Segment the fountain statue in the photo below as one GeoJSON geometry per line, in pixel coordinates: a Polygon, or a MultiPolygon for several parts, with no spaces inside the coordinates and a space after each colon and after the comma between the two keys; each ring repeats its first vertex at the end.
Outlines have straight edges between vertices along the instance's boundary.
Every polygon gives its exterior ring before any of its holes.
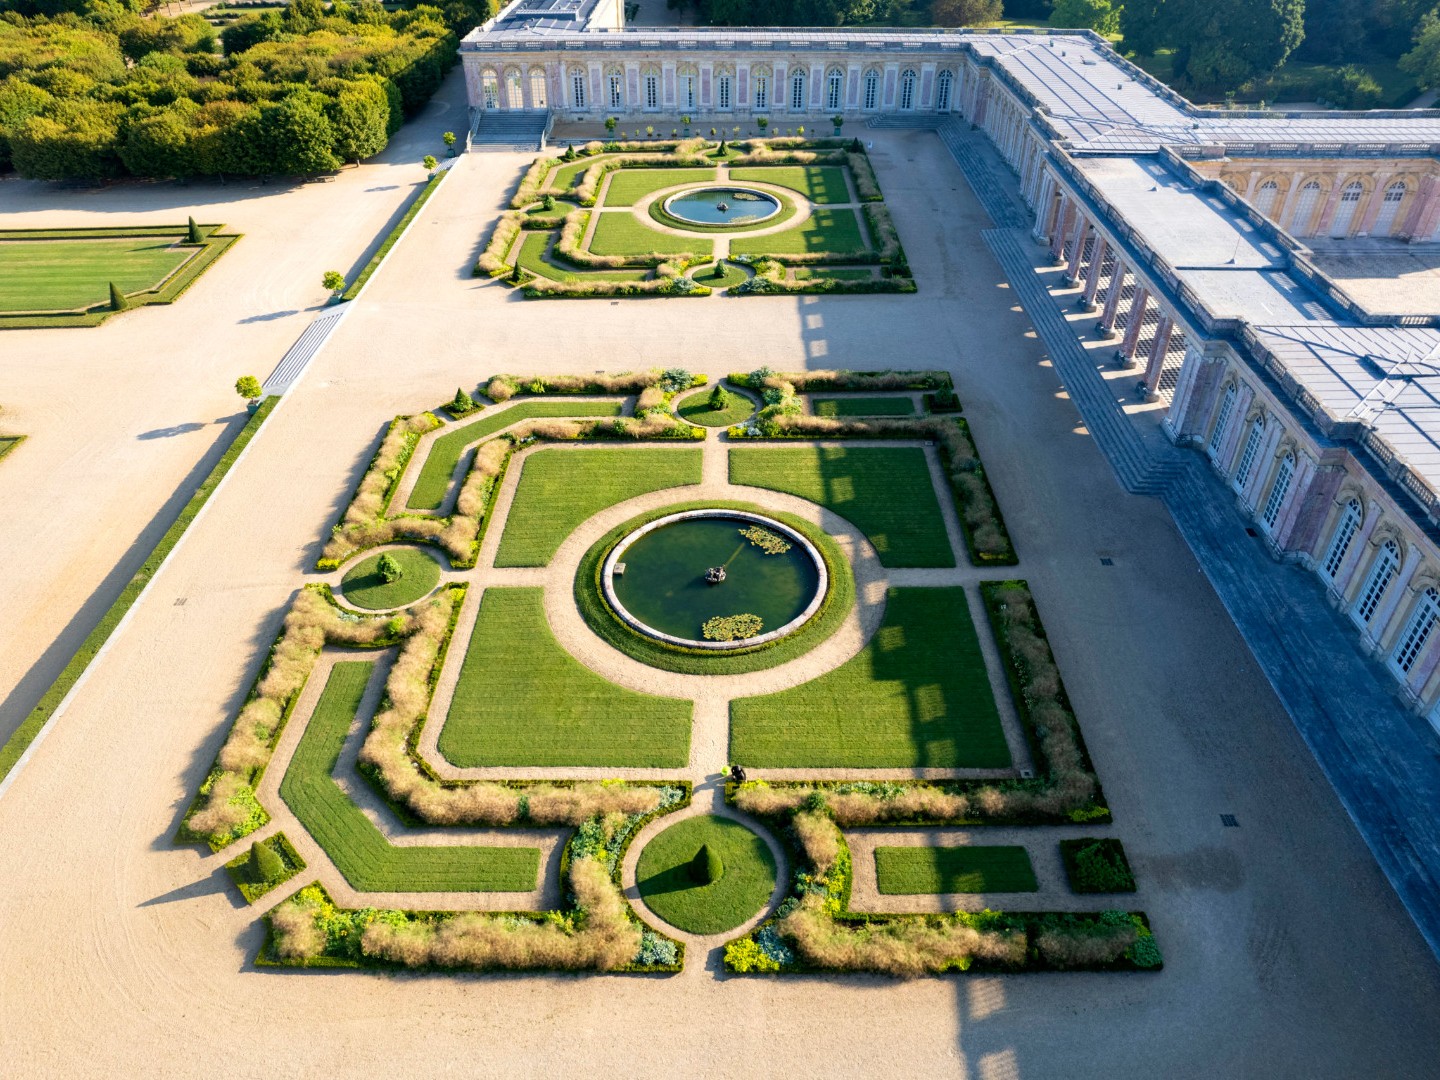
{"type": "Polygon", "coordinates": [[[709,567],[705,573],[705,579],[708,584],[717,585],[723,582],[726,577],[726,572],[723,566],[709,567]]]}
{"type": "Polygon", "coordinates": [[[722,201],[717,204],[716,210],[723,213],[728,212],[729,208],[727,202],[722,201]]]}

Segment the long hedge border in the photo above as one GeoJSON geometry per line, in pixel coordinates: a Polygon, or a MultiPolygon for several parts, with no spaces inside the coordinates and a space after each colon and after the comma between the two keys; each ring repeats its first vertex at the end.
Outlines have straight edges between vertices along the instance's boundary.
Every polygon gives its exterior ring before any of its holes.
{"type": "Polygon", "coordinates": [[[1158,971],[1164,964],[1145,912],[980,911],[939,914],[860,913],[849,910],[854,863],[843,833],[821,808],[809,806],[760,818],[786,848],[792,870],[790,890],[773,915],[725,945],[724,968],[730,974],[818,974],[873,972],[903,977],[953,973],[988,974],[1054,971],[1158,971]],[[968,951],[962,942],[970,935],[990,935],[1009,955],[986,957],[984,947],[968,951]],[[945,955],[944,937],[958,932],[961,940],[949,942],[951,955],[945,955]],[[816,849],[827,849],[825,865],[816,858],[816,849]],[[829,959],[822,954],[828,944],[835,950],[829,959]],[[798,914],[809,926],[790,921],[798,914]],[[872,941],[880,947],[866,951],[872,941]]]}
{"type": "MultiPolygon", "coordinates": [[[[199,225],[203,233],[200,250],[157,287],[127,297],[130,307],[173,303],[222,255],[243,235],[219,232],[223,224],[199,225]]],[[[135,237],[159,237],[174,236],[184,243],[188,225],[152,226],[83,229],[0,229],[0,242],[12,240],[121,239],[135,237]]],[[[9,314],[0,312],[0,330],[97,326],[116,313],[107,303],[92,307],[83,312],[72,312],[9,314]]]]}
{"type": "Polygon", "coordinates": [[[264,400],[236,435],[222,456],[96,626],[87,636],[55,681],[26,718],[0,749],[0,782],[1,784],[59,709],[84,673],[144,591],[228,472],[279,402],[279,397],[273,396],[264,400]]]}
{"type": "Polygon", "coordinates": [[[24,435],[0,435],[0,460],[2,460],[17,448],[28,437],[24,435]]]}
{"type": "Polygon", "coordinates": [[[389,233],[354,280],[339,297],[343,302],[355,299],[370,278],[376,271],[439,185],[448,174],[451,169],[445,168],[439,170],[416,192],[406,212],[389,233]]]}
{"type": "Polygon", "coordinates": [[[755,372],[728,374],[728,381],[762,395],[773,390],[764,407],[748,422],[729,429],[731,440],[746,440],[903,439],[907,437],[936,442],[972,565],[984,567],[1017,565],[1019,559],[967,421],[959,415],[934,415],[923,417],[825,418],[801,416],[799,393],[858,394],[889,390],[925,391],[927,399],[937,391],[953,392],[953,378],[945,371],[824,371],[778,374],[762,368],[755,372]],[[936,424],[950,424],[974,451],[971,468],[957,468],[947,441],[934,437],[946,431],[929,427],[936,424]],[[972,519],[992,525],[999,538],[998,551],[986,551],[977,541],[972,519]],[[970,495],[961,486],[960,473],[976,478],[978,494],[970,495]]]}

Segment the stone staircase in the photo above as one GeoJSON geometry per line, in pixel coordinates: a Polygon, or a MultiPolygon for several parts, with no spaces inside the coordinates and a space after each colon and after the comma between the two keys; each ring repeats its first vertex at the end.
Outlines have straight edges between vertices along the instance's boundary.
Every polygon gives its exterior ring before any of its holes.
{"type": "Polygon", "coordinates": [[[553,120],[552,115],[547,109],[531,110],[488,110],[479,112],[468,139],[468,149],[472,151],[535,151],[544,150],[553,120]]]}
{"type": "Polygon", "coordinates": [[[968,182],[998,228],[1028,229],[1033,218],[1019,197],[1013,177],[983,135],[970,131],[968,125],[952,118],[938,129],[937,133],[965,175],[968,182]]]}
{"type": "Polygon", "coordinates": [[[917,114],[901,113],[872,117],[867,121],[866,126],[873,129],[898,129],[935,130],[945,122],[945,117],[938,114],[917,114]]]}

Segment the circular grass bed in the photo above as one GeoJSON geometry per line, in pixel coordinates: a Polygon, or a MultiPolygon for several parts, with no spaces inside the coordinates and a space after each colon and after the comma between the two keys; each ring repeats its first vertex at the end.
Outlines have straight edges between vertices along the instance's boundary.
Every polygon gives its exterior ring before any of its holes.
{"type": "Polygon", "coordinates": [[[695,281],[713,289],[723,289],[740,283],[753,276],[753,272],[739,264],[723,261],[720,265],[722,270],[721,276],[717,277],[713,273],[715,264],[708,264],[694,270],[689,276],[695,281]]]}
{"type": "Polygon", "coordinates": [[[712,391],[707,389],[688,396],[680,401],[677,410],[680,417],[691,423],[709,427],[726,427],[746,421],[754,414],[756,407],[754,401],[747,395],[727,389],[728,403],[726,408],[718,411],[711,409],[709,401],[712,391]]]}
{"type": "MultiPolygon", "coordinates": [[[[660,194],[649,204],[648,213],[652,220],[667,227],[691,233],[740,233],[773,228],[795,217],[799,210],[796,200],[802,198],[795,193],[771,190],[765,185],[756,185],[782,204],[779,211],[761,221],[746,223],[722,223],[711,225],[690,221],[677,217],[666,210],[664,204],[673,192],[660,194]]],[[[687,185],[696,188],[712,188],[722,186],[710,181],[706,183],[687,185]]]]}
{"type": "Polygon", "coordinates": [[[762,909],[772,895],[776,880],[776,864],[772,853],[763,839],[741,823],[712,814],[684,819],[660,832],[642,849],[637,866],[637,885],[646,905],[664,921],[681,930],[701,936],[722,933],[742,925],[762,909]]]}
{"type": "Polygon", "coordinates": [[[856,589],[850,565],[833,538],[816,526],[798,517],[747,502],[711,500],[670,505],[638,516],[614,528],[592,546],[580,560],[574,584],[574,598],[583,619],[598,636],[627,655],[653,667],[684,674],[721,675],[746,673],[772,668],[803,655],[832,636],[856,603],[856,589]],[[599,577],[606,557],[614,546],[643,524],[680,511],[703,508],[744,510],[767,515],[801,532],[818,549],[826,565],[830,587],[820,609],[802,628],[780,640],[753,648],[717,653],[672,646],[641,634],[623,623],[604,598],[599,577]]]}
{"type": "Polygon", "coordinates": [[[346,601],[355,606],[369,610],[382,610],[406,606],[428,595],[439,583],[441,568],[435,559],[419,549],[406,547],[392,549],[365,559],[345,574],[339,590],[346,601]],[[380,560],[388,555],[400,566],[401,576],[396,580],[386,583],[379,571],[380,560]]]}

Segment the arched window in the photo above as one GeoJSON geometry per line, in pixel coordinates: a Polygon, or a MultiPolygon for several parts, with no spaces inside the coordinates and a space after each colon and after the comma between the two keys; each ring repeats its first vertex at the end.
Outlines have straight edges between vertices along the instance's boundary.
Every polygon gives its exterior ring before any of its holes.
{"type": "Polygon", "coordinates": [[[1426,589],[1398,641],[1392,659],[1395,668],[1402,674],[1408,674],[1424,648],[1440,616],[1440,592],[1432,587],[1426,589]]]}
{"type": "Polygon", "coordinates": [[[1237,491],[1243,491],[1249,478],[1258,451],[1265,432],[1265,422],[1263,416],[1257,416],[1254,421],[1250,432],[1244,447],[1234,479],[1234,486],[1237,491]]]}
{"type": "Polygon", "coordinates": [[[481,75],[483,107],[488,110],[497,108],[499,99],[499,80],[497,74],[492,70],[486,70],[481,75]]]}
{"type": "Polygon", "coordinates": [[[1293,454],[1287,453],[1279,465],[1269,496],[1262,514],[1262,520],[1267,531],[1273,532],[1294,475],[1296,462],[1293,454]]]}
{"type": "Polygon", "coordinates": [[[693,69],[682,68],[677,75],[677,105],[684,112],[692,112],[696,105],[696,76],[693,69]]]}
{"type": "Polygon", "coordinates": [[[1279,191],[1278,183],[1274,180],[1266,180],[1260,185],[1255,198],[1255,207],[1263,215],[1268,217],[1272,214],[1279,191]]]}
{"type": "Polygon", "coordinates": [[[900,86],[900,109],[905,110],[910,110],[914,108],[915,102],[915,90],[917,78],[916,73],[913,69],[907,69],[901,73],[900,86]]]}
{"type": "Polygon", "coordinates": [[[843,73],[837,68],[832,68],[827,75],[826,106],[827,110],[839,110],[842,106],[843,80],[843,73]]]}
{"type": "Polygon", "coordinates": [[[758,111],[767,111],[769,107],[769,97],[770,73],[768,68],[761,68],[752,72],[754,83],[754,108],[758,111]]]}
{"type": "Polygon", "coordinates": [[[524,103],[523,80],[520,71],[512,68],[505,71],[506,94],[506,107],[510,109],[524,109],[524,103]]]}
{"type": "Polygon", "coordinates": [[[1394,540],[1388,540],[1382,547],[1361,590],[1354,609],[1356,617],[1364,624],[1369,623],[1400,566],[1400,555],[1398,546],[1394,540]]]}
{"type": "Polygon", "coordinates": [[[620,111],[625,107],[623,83],[623,76],[619,71],[613,71],[607,77],[607,82],[609,106],[612,110],[620,111]]]}
{"type": "Polygon", "coordinates": [[[1390,236],[1401,205],[1407,192],[1407,184],[1403,180],[1394,182],[1387,187],[1384,193],[1381,207],[1371,231],[1372,236],[1390,236]]]}
{"type": "Polygon", "coordinates": [[[644,73],[642,77],[644,100],[643,108],[647,111],[658,111],[660,106],[659,89],[659,73],[652,70],[644,73]]]}
{"type": "Polygon", "coordinates": [[[936,110],[940,112],[947,112],[950,108],[953,78],[952,74],[948,69],[940,71],[937,77],[936,104],[936,110]]]}
{"type": "Polygon", "coordinates": [[[546,86],[546,78],[544,70],[540,68],[532,68],[529,75],[531,108],[540,109],[545,108],[547,103],[546,86]]]}
{"type": "Polygon", "coordinates": [[[1226,389],[1209,441],[1209,451],[1213,459],[1220,449],[1235,403],[1237,395],[1235,384],[1231,383],[1226,389]]]}
{"type": "Polygon", "coordinates": [[[1351,225],[1364,192],[1364,185],[1359,181],[1352,181],[1343,189],[1331,223],[1330,233],[1332,237],[1346,237],[1350,234],[1351,225]]]}
{"type": "Polygon", "coordinates": [[[1322,570],[1326,577],[1334,580],[1343,564],[1362,520],[1362,509],[1358,500],[1352,498],[1347,503],[1322,564],[1322,570]]]}
{"type": "Polygon", "coordinates": [[[878,95],[880,83],[880,76],[878,71],[873,68],[865,72],[863,83],[863,109],[872,111],[878,107],[878,95]]]}
{"type": "Polygon", "coordinates": [[[790,102],[790,110],[795,111],[802,111],[805,107],[805,74],[803,70],[797,70],[792,74],[790,82],[791,87],[790,102]]]}
{"type": "Polygon", "coordinates": [[[577,69],[571,72],[571,106],[576,109],[582,109],[586,108],[585,76],[583,70],[577,69]]]}
{"type": "Polygon", "coordinates": [[[1310,222],[1321,192],[1321,185],[1317,180],[1307,181],[1301,188],[1290,221],[1289,231],[1296,235],[1308,235],[1310,222]]]}
{"type": "Polygon", "coordinates": [[[716,78],[716,92],[717,108],[724,111],[732,110],[732,75],[727,72],[721,72],[716,78]]]}

